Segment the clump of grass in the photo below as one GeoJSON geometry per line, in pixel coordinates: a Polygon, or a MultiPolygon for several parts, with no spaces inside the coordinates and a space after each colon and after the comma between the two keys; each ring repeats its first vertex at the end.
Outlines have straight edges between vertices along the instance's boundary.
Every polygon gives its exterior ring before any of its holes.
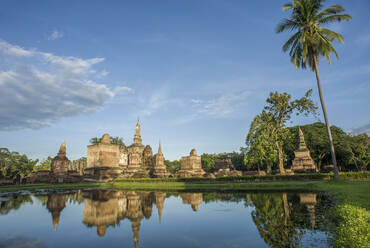
{"type": "Polygon", "coordinates": [[[342,247],[359,248],[370,247],[370,212],[363,208],[347,204],[343,204],[333,208],[331,214],[331,219],[335,226],[334,229],[334,243],[335,247],[342,247]]]}

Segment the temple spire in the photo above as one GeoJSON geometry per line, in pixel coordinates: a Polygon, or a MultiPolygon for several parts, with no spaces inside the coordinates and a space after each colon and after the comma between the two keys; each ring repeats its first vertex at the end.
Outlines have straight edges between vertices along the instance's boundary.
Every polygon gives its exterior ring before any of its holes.
{"type": "Polygon", "coordinates": [[[162,152],[161,143],[159,140],[159,143],[158,154],[161,154],[162,156],[162,152]]]}
{"type": "Polygon", "coordinates": [[[304,136],[302,131],[299,126],[299,150],[303,150],[307,149],[307,147],[305,143],[304,136]]]}
{"type": "Polygon", "coordinates": [[[134,144],[140,144],[142,143],[141,132],[140,119],[138,118],[135,131],[134,140],[134,144]]]}
{"type": "Polygon", "coordinates": [[[60,144],[60,148],[58,154],[59,155],[66,155],[66,143],[65,139],[61,145],[60,144]]]}

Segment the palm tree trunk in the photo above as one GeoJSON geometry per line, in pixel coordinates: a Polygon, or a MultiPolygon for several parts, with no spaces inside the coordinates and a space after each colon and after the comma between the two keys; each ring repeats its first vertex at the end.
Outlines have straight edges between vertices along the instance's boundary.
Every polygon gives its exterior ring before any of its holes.
{"type": "Polygon", "coordinates": [[[318,69],[318,65],[317,58],[314,54],[313,59],[314,57],[314,68],[316,76],[318,89],[320,100],[324,117],[326,125],[328,136],[332,161],[334,168],[334,179],[338,179],[338,170],[337,163],[335,155],[335,150],[334,148],[332,136],[328,119],[326,109],[323,98],[322,93],[321,84],[318,69]]]}
{"type": "Polygon", "coordinates": [[[284,163],[283,158],[284,160],[283,155],[283,151],[281,147],[279,146],[278,142],[276,142],[276,146],[278,151],[279,169],[281,175],[285,175],[284,163]]]}

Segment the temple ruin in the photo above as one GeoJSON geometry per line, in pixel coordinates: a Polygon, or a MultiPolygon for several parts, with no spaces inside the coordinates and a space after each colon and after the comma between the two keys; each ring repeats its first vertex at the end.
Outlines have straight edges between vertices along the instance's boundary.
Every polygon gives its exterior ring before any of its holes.
{"type": "Polygon", "coordinates": [[[179,177],[202,177],[205,173],[201,166],[201,157],[197,155],[196,149],[192,149],[190,153],[190,156],[185,156],[181,158],[181,167],[179,171],[177,171],[176,176],[179,177]]]}
{"type": "Polygon", "coordinates": [[[156,155],[156,162],[154,167],[153,174],[154,177],[158,177],[163,178],[171,176],[171,173],[168,172],[167,168],[164,163],[164,157],[162,151],[161,144],[159,141],[159,145],[158,152],[156,155]]]}
{"type": "Polygon", "coordinates": [[[317,168],[315,163],[313,159],[311,157],[309,149],[307,148],[302,130],[299,127],[299,146],[298,150],[293,153],[295,153],[295,157],[292,163],[291,171],[295,172],[299,172],[297,173],[304,172],[317,172],[317,168]]]}
{"type": "Polygon", "coordinates": [[[104,134],[100,143],[88,146],[87,163],[87,168],[84,170],[85,174],[94,179],[103,180],[110,180],[119,177],[150,177],[153,170],[152,154],[152,150],[149,145],[145,146],[142,143],[140,121],[138,120],[133,141],[133,144],[127,147],[125,146],[121,147],[116,144],[111,144],[110,138],[109,134],[104,134]]]}

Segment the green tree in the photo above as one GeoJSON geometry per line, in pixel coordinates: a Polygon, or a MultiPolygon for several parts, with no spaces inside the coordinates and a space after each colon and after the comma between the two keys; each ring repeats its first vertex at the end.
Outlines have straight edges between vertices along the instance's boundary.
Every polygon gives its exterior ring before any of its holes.
{"type": "MultiPolygon", "coordinates": [[[[126,147],[125,146],[125,145],[123,141],[123,139],[124,138],[116,136],[118,137],[110,137],[110,140],[111,144],[115,144],[120,146],[120,148],[126,147]]],[[[101,143],[101,138],[95,137],[92,138],[88,141],[93,145],[101,143]]]]}
{"type": "Polygon", "coordinates": [[[211,154],[203,153],[201,156],[201,162],[203,170],[205,170],[207,172],[213,172],[215,168],[215,164],[218,157],[219,156],[215,154],[211,154]]]}
{"type": "Polygon", "coordinates": [[[370,161],[370,137],[366,134],[361,134],[350,138],[352,139],[349,143],[349,149],[351,156],[351,160],[355,165],[358,171],[362,171],[366,170],[369,165],[370,161]]]}
{"type": "Polygon", "coordinates": [[[38,162],[37,158],[36,160],[29,159],[26,155],[22,155],[17,152],[11,152],[6,148],[0,148],[0,172],[2,177],[9,178],[19,177],[21,178],[26,176],[32,172],[34,167],[38,162]]]}
{"type": "Polygon", "coordinates": [[[53,158],[49,156],[48,158],[43,160],[40,164],[36,165],[33,170],[35,171],[44,170],[50,170],[51,168],[51,162],[53,158]]]}
{"type": "Polygon", "coordinates": [[[287,53],[288,49],[291,61],[296,67],[305,69],[308,66],[316,75],[318,90],[322,109],[326,125],[327,132],[332,160],[334,167],[334,178],[338,180],[338,170],[333,141],[326,109],[323,98],[318,68],[318,61],[321,56],[325,57],[330,64],[329,54],[334,53],[338,59],[339,57],[331,42],[337,41],[344,44],[344,39],[342,35],[321,26],[331,23],[351,20],[351,16],[347,14],[343,14],[344,10],[340,5],[333,5],[321,11],[325,0],[293,0],[292,2],[283,6],[284,11],[292,10],[290,19],[285,19],[278,24],[276,31],[278,33],[286,31],[297,31],[283,46],[283,51],[287,53]]]}
{"type": "Polygon", "coordinates": [[[101,138],[95,137],[92,138],[88,141],[93,145],[99,144],[101,142],[101,138]]]}
{"type": "Polygon", "coordinates": [[[120,148],[124,148],[125,146],[124,141],[123,143],[123,138],[121,137],[116,136],[118,137],[113,137],[109,138],[111,139],[111,144],[115,144],[120,146],[120,148]]]}
{"type": "Polygon", "coordinates": [[[180,169],[181,164],[179,160],[174,160],[172,161],[168,160],[164,160],[164,162],[168,170],[172,173],[174,173],[180,169]]]}
{"type": "Polygon", "coordinates": [[[269,96],[266,100],[267,104],[264,108],[261,114],[255,117],[252,128],[252,131],[259,135],[262,135],[261,139],[264,139],[272,145],[277,154],[280,174],[285,174],[284,163],[284,157],[283,144],[290,134],[285,124],[290,120],[293,113],[297,115],[302,114],[307,115],[311,113],[315,115],[317,107],[311,99],[312,90],[308,90],[302,98],[293,100],[291,100],[291,94],[285,93],[271,92],[269,96]]]}
{"type": "Polygon", "coordinates": [[[245,163],[250,170],[254,166],[256,166],[258,171],[261,169],[265,169],[267,173],[271,173],[272,166],[277,160],[277,154],[272,143],[269,142],[269,134],[265,132],[268,130],[259,128],[261,120],[259,115],[253,120],[249,131],[246,140],[247,150],[244,159],[245,159],[245,163]],[[260,168],[260,166],[261,165],[264,167],[260,168]]]}

